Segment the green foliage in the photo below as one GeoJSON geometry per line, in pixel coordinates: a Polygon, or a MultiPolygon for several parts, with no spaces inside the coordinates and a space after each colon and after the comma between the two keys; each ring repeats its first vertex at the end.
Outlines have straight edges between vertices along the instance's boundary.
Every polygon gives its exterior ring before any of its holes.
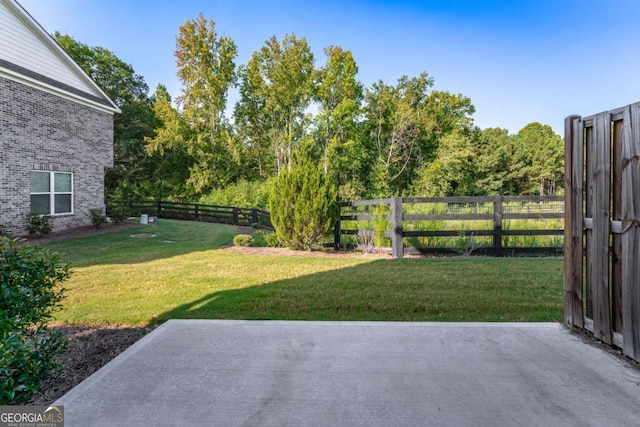
{"type": "Polygon", "coordinates": [[[7,227],[1,224],[0,225],[0,238],[3,237],[9,237],[9,232],[7,227]]]}
{"type": "Polygon", "coordinates": [[[90,209],[89,211],[91,218],[92,225],[97,228],[99,228],[99,227],[107,222],[107,218],[106,216],[101,209],[95,208],[94,209],[90,209]]]}
{"type": "Polygon", "coordinates": [[[563,141],[549,126],[532,122],[512,136],[504,129],[479,129],[473,126],[474,107],[469,97],[435,89],[435,81],[425,71],[416,76],[404,76],[391,83],[380,80],[366,88],[356,79],[359,70],[352,52],[336,45],[324,48],[325,62],[316,67],[313,50],[305,38],[290,34],[270,38],[243,63],[236,67],[237,47],[231,37],[218,35],[215,23],[201,15],[179,26],[175,52],[182,95],[173,102],[166,88],[160,84],[151,99],[144,79],[111,52],[101,47],[91,47],[56,32],[56,40],[123,110],[114,119],[114,167],[106,174],[107,195],[112,199],[154,199],[192,201],[200,199],[202,203],[267,208],[269,191],[255,194],[255,188],[290,169],[297,152],[308,154],[324,173],[337,182],[341,200],[411,196],[562,194],[563,141]],[[231,118],[227,111],[229,91],[236,86],[240,95],[231,118]]]}
{"type": "Polygon", "coordinates": [[[125,221],[128,217],[128,211],[126,207],[122,205],[116,205],[111,208],[110,213],[110,217],[113,223],[116,224],[120,224],[125,221]]]}
{"type": "Polygon", "coordinates": [[[175,57],[178,69],[177,75],[182,84],[182,95],[178,100],[181,112],[182,126],[187,133],[180,132],[172,137],[183,139],[177,147],[171,137],[164,143],[187,152],[193,161],[189,168],[189,176],[186,182],[187,188],[195,194],[202,195],[214,188],[226,186],[235,179],[241,164],[242,148],[232,134],[230,125],[224,113],[226,108],[229,89],[233,86],[237,78],[234,60],[237,55],[237,48],[231,37],[218,35],[213,20],[206,20],[201,13],[197,19],[188,20],[180,26],[176,41],[175,57]]]}
{"type": "Polygon", "coordinates": [[[337,215],[337,189],[333,181],[323,174],[321,170],[306,156],[301,156],[296,159],[289,171],[283,171],[276,181],[269,203],[272,222],[279,240],[289,248],[311,250],[314,245],[320,244],[333,228],[337,215]]]}
{"type": "Polygon", "coordinates": [[[375,207],[373,213],[373,220],[374,242],[375,246],[379,249],[384,246],[388,246],[390,239],[383,234],[391,229],[391,221],[386,218],[390,213],[390,206],[382,204],[375,207]]]}
{"type": "Polygon", "coordinates": [[[145,151],[145,138],[150,137],[159,123],[151,105],[148,95],[149,89],[143,77],[135,72],[134,68],[120,59],[112,52],[102,47],[88,45],[75,40],[70,36],[55,32],[54,37],[60,45],[121,109],[121,113],[114,116],[114,167],[107,172],[105,178],[105,185],[108,195],[120,199],[143,198],[151,196],[150,192],[155,188],[150,179],[157,167],[158,158],[150,158],[145,151]]]}
{"type": "Polygon", "coordinates": [[[56,355],[65,348],[61,333],[50,331],[46,326],[54,310],[60,306],[64,290],[60,284],[69,277],[68,266],[60,264],[58,255],[42,248],[20,244],[16,241],[0,237],[0,327],[2,339],[0,345],[0,405],[24,404],[38,391],[43,381],[53,369],[57,368],[56,355]]]}
{"type": "Polygon", "coordinates": [[[204,204],[224,206],[231,206],[249,208],[255,208],[267,210],[268,206],[269,195],[273,186],[274,178],[265,182],[240,180],[238,183],[230,185],[222,189],[213,191],[199,200],[199,203],[204,204]]]}
{"type": "Polygon", "coordinates": [[[441,139],[455,131],[466,133],[470,132],[474,108],[469,98],[459,95],[453,95],[445,91],[432,90],[434,79],[425,72],[416,77],[402,76],[394,86],[378,80],[371,88],[366,90],[364,112],[365,120],[363,124],[366,133],[367,145],[372,161],[369,168],[369,179],[372,197],[386,197],[400,195],[409,189],[419,168],[426,165],[434,159],[441,139]]]}
{"type": "Polygon", "coordinates": [[[549,195],[555,195],[557,184],[562,182],[564,171],[564,144],[562,139],[559,135],[555,134],[550,126],[535,122],[527,125],[517,133],[517,137],[521,142],[523,148],[526,152],[530,162],[527,168],[529,178],[528,187],[525,192],[528,194],[549,195]]]}
{"type": "Polygon", "coordinates": [[[248,159],[254,159],[249,166],[258,177],[267,177],[290,168],[295,150],[307,133],[309,122],[306,111],[312,99],[314,90],[314,57],[305,38],[299,38],[294,34],[286,34],[281,41],[274,36],[267,40],[260,50],[254,51],[247,65],[241,66],[239,71],[240,81],[239,87],[240,99],[236,106],[235,115],[239,135],[248,147],[248,159]]]}
{"type": "Polygon", "coordinates": [[[233,244],[234,246],[245,247],[250,247],[255,246],[254,240],[252,236],[247,234],[237,234],[233,239],[233,244]]]}
{"type": "Polygon", "coordinates": [[[263,247],[282,247],[282,245],[279,241],[275,232],[259,231],[254,234],[254,241],[256,246],[263,247]]]}
{"type": "Polygon", "coordinates": [[[26,215],[27,226],[26,227],[27,233],[32,236],[40,237],[47,234],[52,231],[51,221],[51,217],[48,215],[43,215],[31,213],[26,215]]]}
{"type": "Polygon", "coordinates": [[[315,138],[319,147],[319,159],[326,174],[337,177],[340,186],[344,186],[349,183],[357,184],[363,171],[364,162],[367,158],[358,120],[363,98],[363,86],[356,78],[358,68],[351,52],[343,49],[339,46],[331,46],[324,49],[327,59],[325,65],[316,72],[316,85],[314,98],[318,105],[318,113],[314,119],[316,131],[315,138]]]}

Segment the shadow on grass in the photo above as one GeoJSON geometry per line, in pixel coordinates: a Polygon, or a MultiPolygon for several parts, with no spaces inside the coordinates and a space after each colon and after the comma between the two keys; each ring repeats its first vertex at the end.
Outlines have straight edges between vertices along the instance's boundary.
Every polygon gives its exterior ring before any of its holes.
{"type": "Polygon", "coordinates": [[[470,272],[476,264],[455,262],[430,263],[434,268],[426,268],[424,260],[376,260],[364,264],[266,283],[246,288],[213,292],[186,304],[181,305],[153,319],[150,324],[160,323],[170,319],[239,319],[256,320],[433,321],[557,321],[562,319],[562,279],[554,274],[513,279],[513,274],[505,271],[507,279],[500,279],[501,263],[490,263],[489,267],[470,272]]]}

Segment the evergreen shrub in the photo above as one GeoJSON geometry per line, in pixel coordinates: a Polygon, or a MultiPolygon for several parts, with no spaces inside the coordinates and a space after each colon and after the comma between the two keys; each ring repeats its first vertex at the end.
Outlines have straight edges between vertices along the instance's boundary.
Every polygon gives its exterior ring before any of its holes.
{"type": "Polygon", "coordinates": [[[277,178],[269,200],[269,208],[272,223],[279,241],[289,248],[299,250],[311,250],[313,246],[322,243],[326,235],[330,233],[335,223],[337,216],[337,188],[334,182],[329,178],[306,156],[299,156],[294,161],[289,171],[283,171],[277,178]]]}

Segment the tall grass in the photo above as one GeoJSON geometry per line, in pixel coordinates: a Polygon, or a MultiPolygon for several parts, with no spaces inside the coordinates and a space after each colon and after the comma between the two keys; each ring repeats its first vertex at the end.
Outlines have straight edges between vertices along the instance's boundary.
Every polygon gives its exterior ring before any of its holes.
{"type": "MultiPolygon", "coordinates": [[[[493,245],[493,236],[469,235],[472,230],[493,230],[493,220],[442,220],[427,220],[403,221],[403,231],[453,231],[459,233],[454,237],[441,236],[409,237],[404,239],[404,246],[418,248],[448,248],[458,250],[467,250],[471,248],[489,247],[493,245]]],[[[508,219],[510,213],[526,213],[533,214],[551,212],[562,212],[563,206],[562,202],[511,202],[503,204],[503,213],[506,218],[502,223],[503,230],[561,230],[564,225],[562,219],[508,219]]],[[[436,202],[438,203],[403,204],[403,215],[460,215],[479,214],[492,215],[494,207],[492,202],[478,202],[456,203],[436,202]]],[[[375,234],[391,231],[391,221],[376,221],[376,212],[385,207],[387,212],[391,211],[387,204],[377,206],[361,206],[354,208],[343,208],[347,212],[360,215],[370,215],[374,220],[352,220],[342,221],[341,228],[345,230],[358,230],[362,235],[367,230],[375,230],[375,234]]],[[[563,236],[550,235],[540,236],[502,236],[502,245],[506,248],[521,248],[525,247],[536,248],[561,248],[563,244],[563,236]]],[[[387,238],[382,241],[386,247],[390,246],[391,240],[387,238]]],[[[354,241],[345,235],[344,244],[354,241]]]]}

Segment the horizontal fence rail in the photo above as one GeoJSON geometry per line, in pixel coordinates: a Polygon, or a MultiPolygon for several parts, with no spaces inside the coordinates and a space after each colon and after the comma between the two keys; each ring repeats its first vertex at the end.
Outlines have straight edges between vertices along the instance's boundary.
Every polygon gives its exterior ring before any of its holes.
{"type": "Polygon", "coordinates": [[[267,229],[273,230],[269,212],[253,208],[243,208],[235,207],[161,201],[110,201],[107,206],[107,215],[115,208],[124,209],[126,216],[137,216],[145,214],[162,218],[218,223],[267,229]]]}
{"type": "Polygon", "coordinates": [[[393,257],[401,257],[405,254],[461,253],[468,254],[472,252],[497,256],[537,253],[562,255],[563,239],[564,198],[560,196],[499,196],[495,197],[445,197],[423,198],[395,198],[368,200],[341,203],[339,219],[334,230],[334,245],[336,249],[352,246],[363,248],[375,246],[380,250],[382,238],[389,242],[393,257]],[[351,236],[351,242],[346,244],[341,236],[351,236]],[[532,245],[532,242],[538,242],[538,235],[542,244],[532,245]],[[544,241],[554,243],[545,245],[544,241]],[[371,242],[377,238],[378,242],[371,242]]]}

